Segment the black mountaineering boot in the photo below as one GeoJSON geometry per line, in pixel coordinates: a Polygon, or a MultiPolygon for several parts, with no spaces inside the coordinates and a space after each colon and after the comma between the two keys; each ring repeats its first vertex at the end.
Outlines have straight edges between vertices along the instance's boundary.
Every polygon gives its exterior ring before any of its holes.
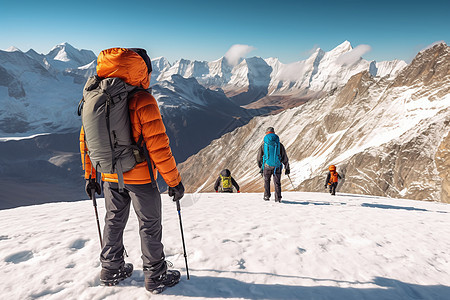
{"type": "Polygon", "coordinates": [[[118,284],[118,282],[123,280],[131,276],[133,271],[133,265],[130,263],[126,263],[121,269],[115,270],[102,269],[100,275],[100,282],[106,286],[113,286],[117,284],[118,284]]]}
{"type": "Polygon", "coordinates": [[[145,287],[146,289],[154,294],[158,294],[162,292],[166,287],[171,287],[177,284],[180,280],[181,275],[179,271],[175,270],[168,270],[163,274],[156,278],[145,278],[145,287]]]}

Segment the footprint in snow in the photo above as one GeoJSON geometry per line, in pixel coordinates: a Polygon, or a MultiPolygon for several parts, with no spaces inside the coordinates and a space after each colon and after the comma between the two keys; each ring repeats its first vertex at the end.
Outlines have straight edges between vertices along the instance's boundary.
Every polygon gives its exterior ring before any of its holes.
{"type": "Polygon", "coordinates": [[[89,240],[83,239],[78,239],[74,241],[69,245],[69,248],[74,250],[78,250],[82,249],[89,240]]]}
{"type": "Polygon", "coordinates": [[[27,261],[32,258],[33,258],[33,254],[32,251],[23,251],[7,256],[4,261],[8,263],[8,262],[16,264],[26,261],[27,261]]]}
{"type": "Polygon", "coordinates": [[[297,248],[298,252],[301,254],[305,253],[306,251],[307,250],[302,248],[298,247],[297,248]]]}
{"type": "Polygon", "coordinates": [[[75,263],[71,263],[69,264],[64,268],[70,269],[75,267],[77,265],[75,263]]]}

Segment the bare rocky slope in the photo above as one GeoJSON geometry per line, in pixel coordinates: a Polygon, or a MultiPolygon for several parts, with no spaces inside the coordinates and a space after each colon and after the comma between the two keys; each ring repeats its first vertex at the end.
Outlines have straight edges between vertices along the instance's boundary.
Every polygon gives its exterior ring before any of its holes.
{"type": "Polygon", "coordinates": [[[340,173],[344,176],[338,187],[339,192],[376,195],[403,198],[449,202],[450,180],[450,135],[450,47],[443,43],[419,53],[412,62],[393,79],[373,77],[366,71],[353,75],[345,86],[332,91],[320,99],[310,101],[302,106],[286,110],[276,115],[254,118],[246,125],[224,135],[179,166],[188,192],[213,191],[213,184],[221,169],[229,168],[244,192],[262,191],[263,183],[256,164],[256,152],[262,141],[266,127],[273,125],[290,158],[292,186],[287,177],[283,175],[282,184],[284,190],[323,191],[328,164],[336,164],[340,173]]]}

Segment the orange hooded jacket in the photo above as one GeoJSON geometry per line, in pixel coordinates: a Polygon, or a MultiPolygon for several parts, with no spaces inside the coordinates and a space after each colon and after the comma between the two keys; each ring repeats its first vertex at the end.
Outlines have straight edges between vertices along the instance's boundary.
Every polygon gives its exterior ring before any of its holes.
{"type": "Polygon", "coordinates": [[[329,176],[328,185],[334,184],[332,183],[337,183],[340,176],[336,171],[336,169],[335,165],[331,165],[329,168],[330,174],[329,172],[328,178],[329,176]]]}
{"type": "MultiPolygon", "coordinates": [[[[178,185],[181,181],[181,177],[177,169],[175,160],[173,156],[169,145],[169,141],[156,100],[152,95],[143,91],[134,94],[129,101],[130,120],[134,139],[138,141],[141,132],[145,142],[151,159],[154,164],[154,178],[156,178],[156,170],[159,172],[167,184],[172,187],[178,185]]],[[[101,52],[97,59],[97,75],[104,78],[111,77],[116,77],[120,78],[129,84],[147,89],[149,87],[150,77],[145,61],[140,55],[130,49],[122,48],[111,48],[101,52]]],[[[136,165],[132,170],[123,174],[125,184],[143,184],[150,183],[151,179],[148,166],[146,161],[136,165]]],[[[84,137],[84,131],[81,127],[80,138],[80,149],[83,168],[85,171],[85,179],[95,178],[95,170],[91,163],[84,137]]],[[[102,173],[102,180],[110,182],[118,182],[117,174],[102,173]]]]}

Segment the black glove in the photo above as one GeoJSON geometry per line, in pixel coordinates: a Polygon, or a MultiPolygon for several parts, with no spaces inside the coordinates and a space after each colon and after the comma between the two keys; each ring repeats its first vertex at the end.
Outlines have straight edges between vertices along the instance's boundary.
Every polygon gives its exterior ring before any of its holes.
{"type": "Polygon", "coordinates": [[[327,185],[324,185],[325,189],[327,189],[327,185]]]}
{"type": "Polygon", "coordinates": [[[94,180],[96,179],[90,179],[86,180],[86,192],[89,197],[92,198],[91,191],[93,189],[95,189],[95,194],[96,192],[99,196],[101,193],[101,188],[99,183],[94,180]]]}
{"type": "Polygon", "coordinates": [[[289,175],[290,173],[290,168],[286,168],[285,171],[285,175],[289,175]]]}
{"type": "Polygon", "coordinates": [[[181,181],[177,186],[168,188],[168,195],[171,197],[173,197],[173,201],[175,202],[181,199],[184,195],[184,190],[185,190],[183,185],[181,181]]]}

